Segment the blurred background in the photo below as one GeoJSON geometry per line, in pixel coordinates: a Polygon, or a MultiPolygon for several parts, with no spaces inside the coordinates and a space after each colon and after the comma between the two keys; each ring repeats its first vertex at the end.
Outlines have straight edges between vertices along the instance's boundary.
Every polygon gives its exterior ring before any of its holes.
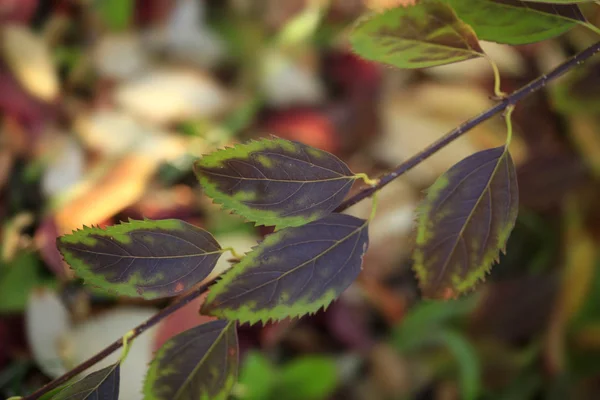
{"type": "MultiPolygon", "coordinates": [[[[348,163],[353,171],[378,176],[410,157],[460,123],[492,105],[493,71],[484,59],[416,71],[397,70],[361,60],[348,49],[347,33],[353,21],[370,8],[380,8],[400,1],[361,0],[0,0],[0,398],[29,393],[86,359],[170,302],[118,298],[80,284],[54,247],[56,237],[86,225],[110,225],[132,218],[179,218],[211,231],[221,244],[245,253],[267,232],[226,213],[203,195],[190,167],[197,157],[229,144],[272,134],[330,151],[348,163]]],[[[386,399],[600,399],[600,208],[600,55],[518,104],[514,116],[517,133],[510,147],[518,169],[521,209],[505,255],[477,291],[457,301],[433,302],[422,300],[410,266],[414,210],[427,187],[450,166],[476,151],[503,144],[506,128],[500,116],[484,123],[386,187],[381,194],[377,215],[370,227],[370,246],[361,276],[327,311],[299,320],[239,328],[241,352],[240,380],[231,397],[237,399],[386,399]]],[[[500,66],[503,91],[513,91],[599,39],[579,27],[559,38],[518,48],[483,42],[483,47],[500,66]]],[[[171,336],[210,319],[198,315],[200,298],[136,340],[121,372],[121,399],[140,400],[143,378],[153,352],[171,336]]],[[[600,8],[590,4],[581,7],[591,22],[600,25],[600,8]]],[[[371,205],[368,199],[347,212],[366,217],[371,205]]],[[[226,256],[216,268],[227,268],[226,256]]]]}

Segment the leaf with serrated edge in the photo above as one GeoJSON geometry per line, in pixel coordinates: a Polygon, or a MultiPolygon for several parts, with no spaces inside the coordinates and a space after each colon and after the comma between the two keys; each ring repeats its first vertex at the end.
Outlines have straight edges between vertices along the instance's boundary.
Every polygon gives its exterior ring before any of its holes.
{"type": "Polygon", "coordinates": [[[316,313],[321,307],[325,308],[355,280],[361,271],[362,259],[368,247],[368,222],[352,216],[341,214],[333,214],[299,227],[290,227],[269,235],[216,283],[211,288],[202,309],[202,313],[253,324],[259,321],[265,323],[269,320],[277,321],[289,317],[299,317],[309,313],[316,313]]]}
{"type": "Polygon", "coordinates": [[[393,8],[382,13],[375,13],[359,20],[350,35],[350,40],[354,51],[363,58],[388,64],[401,68],[423,68],[453,63],[479,57],[484,54],[472,29],[458,18],[450,6],[439,0],[423,0],[414,6],[393,8]]]}
{"type": "Polygon", "coordinates": [[[470,25],[480,39],[505,44],[517,45],[537,42],[561,35],[573,27],[578,23],[587,21],[578,6],[574,4],[567,4],[563,5],[534,3],[517,0],[445,0],[454,10],[460,19],[470,25]]]}
{"type": "Polygon", "coordinates": [[[414,260],[414,268],[425,296],[431,298],[441,298],[454,297],[471,289],[489,270],[504,246],[514,226],[518,212],[518,189],[514,164],[508,151],[502,146],[473,154],[452,167],[431,186],[419,209],[416,244],[413,256],[414,260]]]}
{"type": "Polygon", "coordinates": [[[220,246],[209,232],[179,220],[170,219],[155,221],[150,220],[138,221],[133,220],[103,229],[93,227],[75,231],[71,234],[60,237],[57,241],[57,245],[65,260],[85,282],[121,295],[151,299],[173,296],[189,289],[210,274],[222,252],[220,246]]]}
{"type": "Polygon", "coordinates": [[[343,200],[357,178],[343,162],[331,154],[300,143],[277,138],[252,141],[206,155],[196,162],[195,171],[206,194],[217,203],[259,225],[275,226],[279,228],[302,225],[331,213],[343,200]]]}
{"type": "Polygon", "coordinates": [[[158,351],[148,370],[144,386],[144,400],[185,400],[189,399],[210,400],[226,400],[237,378],[238,362],[238,343],[236,327],[234,322],[230,321],[217,320],[193,328],[181,333],[167,341],[158,351]]]}
{"type": "Polygon", "coordinates": [[[51,400],[93,400],[97,399],[108,400],[118,400],[119,396],[120,370],[120,364],[116,363],[90,374],[89,375],[58,392],[51,400]]]}

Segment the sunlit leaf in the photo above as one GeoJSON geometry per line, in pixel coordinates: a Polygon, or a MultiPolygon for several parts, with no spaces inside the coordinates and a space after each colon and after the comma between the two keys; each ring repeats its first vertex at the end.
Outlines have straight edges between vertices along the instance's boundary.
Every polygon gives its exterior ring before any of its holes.
{"type": "Polygon", "coordinates": [[[414,268],[425,296],[437,298],[454,297],[472,288],[478,280],[483,279],[504,247],[515,223],[518,211],[518,190],[514,165],[509,152],[503,146],[482,151],[466,158],[451,168],[432,185],[420,207],[418,221],[416,244],[414,255],[414,268]]]}
{"type": "Polygon", "coordinates": [[[202,313],[252,323],[259,321],[278,320],[288,317],[296,317],[315,312],[328,305],[344,291],[356,278],[361,270],[362,258],[368,246],[367,221],[343,214],[334,214],[299,227],[287,228],[270,235],[226,274],[212,287],[202,308],[202,313]]]}
{"type": "Polygon", "coordinates": [[[279,227],[298,226],[327,215],[339,205],[349,191],[356,177],[343,162],[331,154],[300,143],[275,138],[250,142],[214,152],[201,158],[195,165],[195,171],[206,194],[216,202],[251,221],[261,225],[271,225],[279,227]]]}
{"type": "Polygon", "coordinates": [[[394,8],[384,12],[370,15],[358,21],[350,36],[351,43],[354,51],[359,55],[367,59],[390,64],[400,68],[423,68],[447,64],[466,60],[482,56],[484,52],[481,48],[474,32],[470,27],[458,19],[452,8],[441,0],[423,0],[414,6],[394,8]]]}
{"type": "Polygon", "coordinates": [[[272,398],[277,399],[295,400],[318,399],[327,399],[335,389],[338,383],[337,369],[334,360],[330,358],[321,356],[309,356],[296,359],[285,365],[281,370],[277,377],[277,383],[273,391],[272,398]]]}
{"type": "Polygon", "coordinates": [[[91,284],[121,295],[151,299],[172,296],[189,289],[209,275],[223,251],[210,233],[180,220],[171,219],[156,221],[147,220],[124,223],[103,229],[86,227],[59,238],[57,244],[65,260],[76,272],[81,277],[91,284]]]}
{"type": "Polygon", "coordinates": [[[277,370],[265,356],[260,351],[252,350],[246,354],[243,365],[240,371],[238,386],[241,393],[239,397],[245,400],[260,400],[269,399],[270,394],[277,381],[277,370]]]}
{"type": "Polygon", "coordinates": [[[518,0],[444,0],[453,8],[460,19],[472,27],[479,39],[514,45],[531,43],[548,39],[560,35],[572,28],[578,23],[587,21],[577,5],[573,4],[547,4],[526,2],[518,0]]]}
{"type": "Polygon", "coordinates": [[[198,399],[223,400],[227,398],[237,378],[238,360],[238,343],[235,323],[221,320],[217,320],[195,327],[180,334],[167,341],[158,351],[149,369],[144,386],[145,400],[177,400],[198,399]]]}
{"type": "Polygon", "coordinates": [[[50,399],[55,400],[94,400],[98,399],[107,400],[118,400],[119,396],[119,384],[120,378],[119,373],[121,364],[117,363],[90,374],[84,378],[67,387],[50,399]]]}

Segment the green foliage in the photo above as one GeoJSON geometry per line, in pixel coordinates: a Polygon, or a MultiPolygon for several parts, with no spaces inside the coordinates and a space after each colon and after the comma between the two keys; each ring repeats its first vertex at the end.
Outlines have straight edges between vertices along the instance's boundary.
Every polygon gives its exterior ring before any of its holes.
{"type": "Polygon", "coordinates": [[[23,311],[27,303],[29,294],[35,287],[54,285],[54,281],[43,277],[41,274],[41,265],[38,256],[30,251],[21,253],[8,263],[4,264],[0,263],[0,314],[5,313],[14,313],[23,311]]]}
{"type": "Polygon", "coordinates": [[[514,45],[526,44],[545,40],[563,34],[577,24],[585,21],[584,16],[576,5],[558,6],[543,4],[532,4],[517,0],[496,1],[492,0],[446,0],[461,20],[470,25],[477,35],[479,39],[514,45]]]}
{"type": "Polygon", "coordinates": [[[130,25],[134,9],[134,0],[94,0],[99,14],[103,21],[110,30],[117,31],[121,31],[127,29],[130,25]]]}
{"type": "Polygon", "coordinates": [[[248,354],[240,372],[239,391],[236,397],[242,400],[274,400],[278,399],[295,400],[319,400],[326,399],[335,389],[337,385],[337,368],[334,361],[328,357],[318,356],[305,356],[281,366],[275,366],[260,353],[253,351],[248,354]]]}
{"type": "Polygon", "coordinates": [[[442,1],[434,0],[422,0],[415,6],[405,8],[401,7],[391,9],[383,13],[370,15],[358,21],[351,34],[350,38],[353,50],[359,55],[364,58],[392,65],[401,68],[423,68],[458,62],[474,58],[481,57],[484,53],[480,46],[476,36],[472,29],[458,18],[452,8],[442,1]]]}

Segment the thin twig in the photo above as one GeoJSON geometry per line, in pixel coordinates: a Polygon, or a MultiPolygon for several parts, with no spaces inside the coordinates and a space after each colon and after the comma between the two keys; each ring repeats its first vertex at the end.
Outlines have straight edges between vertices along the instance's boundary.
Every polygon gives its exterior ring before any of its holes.
{"type": "Polygon", "coordinates": [[[363,190],[342,203],[334,212],[340,212],[370,196],[377,191],[391,182],[399,176],[405,173],[453,141],[478,125],[506,109],[509,105],[514,104],[523,98],[539,90],[549,82],[559,77],[572,68],[588,59],[596,53],[600,51],[600,42],[597,42],[560,65],[548,74],[543,75],[521,88],[512,93],[501,102],[473,118],[465,122],[445,135],[416,155],[402,163],[393,171],[384,175],[379,178],[379,183],[363,190]]]}
{"type": "MultiPolygon", "coordinates": [[[[363,190],[341,204],[335,211],[340,212],[370,196],[450,143],[468,131],[525,97],[539,90],[552,80],[556,79],[572,68],[588,59],[600,50],[600,42],[597,42],[557,67],[549,73],[538,78],[514,92],[498,104],[477,116],[465,122],[413,157],[401,164],[393,171],[382,176],[377,184],[363,190]]],[[[34,400],[68,381],[107,357],[123,346],[123,339],[120,338],[95,355],[72,370],[42,387],[32,394],[23,398],[23,400],[34,400]]],[[[165,308],[143,323],[132,330],[128,340],[132,340],[171,314],[197,298],[207,290],[210,283],[198,288],[181,298],[175,303],[165,308]]]]}

